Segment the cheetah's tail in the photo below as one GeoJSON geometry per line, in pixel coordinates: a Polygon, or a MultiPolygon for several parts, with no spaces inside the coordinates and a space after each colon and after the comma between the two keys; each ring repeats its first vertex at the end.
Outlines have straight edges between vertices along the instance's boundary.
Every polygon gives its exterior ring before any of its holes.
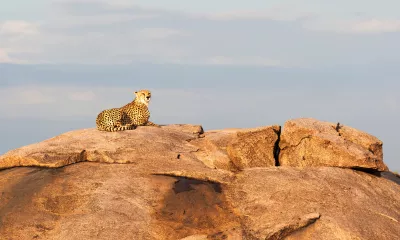
{"type": "Polygon", "coordinates": [[[114,132],[119,131],[132,130],[136,128],[134,125],[125,125],[123,126],[116,127],[114,126],[109,126],[102,128],[98,127],[98,130],[103,131],[114,132]]]}

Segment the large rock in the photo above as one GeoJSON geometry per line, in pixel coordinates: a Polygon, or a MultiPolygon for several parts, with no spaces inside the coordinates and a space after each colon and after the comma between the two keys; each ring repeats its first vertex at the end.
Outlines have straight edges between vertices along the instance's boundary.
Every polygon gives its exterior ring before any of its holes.
{"type": "MultiPolygon", "coordinates": [[[[134,164],[106,164],[84,162],[57,169],[35,168],[16,168],[0,171],[0,239],[14,240],[37,239],[68,240],[87,239],[178,239],[199,233],[210,235],[240,227],[237,217],[233,215],[217,183],[162,175],[146,173],[148,170],[134,164]]],[[[187,167],[187,177],[201,173],[187,167]]],[[[164,171],[164,167],[159,167],[159,172],[164,171]]]]}
{"type": "Polygon", "coordinates": [[[300,168],[280,167],[279,168],[249,169],[237,174],[234,182],[228,186],[227,196],[237,214],[242,217],[242,223],[247,239],[293,239],[322,239],[326,240],[335,239],[339,240],[350,239],[400,239],[400,186],[387,180],[369,174],[348,169],[333,168],[327,167],[298,169],[300,168]]]}
{"type": "Polygon", "coordinates": [[[377,171],[384,171],[388,170],[387,166],[383,163],[382,142],[375,137],[355,129],[337,124],[324,122],[309,118],[305,118],[287,121],[284,126],[281,134],[279,162],[281,166],[305,167],[312,166],[327,166],[362,169],[377,171]]]}
{"type": "Polygon", "coordinates": [[[230,129],[209,131],[204,134],[204,138],[192,140],[191,143],[200,149],[194,154],[208,166],[232,171],[236,171],[254,167],[270,167],[276,165],[275,155],[280,132],[280,127],[279,125],[247,129],[230,129]]]}
{"type": "Polygon", "coordinates": [[[373,175],[348,169],[334,168],[316,168],[264,167],[274,159],[274,140],[278,140],[277,127],[268,127],[256,129],[232,129],[204,132],[200,126],[188,125],[173,125],[160,127],[140,127],[135,130],[111,133],[88,129],[69,132],[48,140],[11,151],[0,157],[0,194],[0,240],[40,239],[194,239],[322,239],[400,239],[400,186],[393,181],[373,175]],[[239,163],[243,163],[241,172],[237,172],[239,163]]]}
{"type": "Polygon", "coordinates": [[[85,161],[111,163],[134,163],[139,164],[145,160],[156,164],[188,158],[195,159],[209,167],[232,171],[252,167],[258,167],[275,166],[274,149],[278,139],[279,126],[275,126],[251,129],[230,129],[211,131],[204,133],[202,127],[198,125],[168,125],[161,128],[153,127],[138,127],[135,131],[109,132],[101,132],[94,129],[86,129],[68,132],[42,142],[13,150],[0,157],[0,169],[23,166],[58,167],[85,161]]]}
{"type": "Polygon", "coordinates": [[[144,160],[156,163],[163,162],[159,160],[177,159],[177,155],[186,156],[198,150],[195,146],[189,144],[188,141],[197,138],[203,131],[201,126],[191,125],[170,125],[162,128],[152,127],[139,127],[133,131],[111,132],[105,132],[94,129],[86,129],[69,132],[63,134],[36,144],[29,145],[9,152],[0,157],[0,169],[21,166],[59,167],[74,163],[85,161],[111,163],[139,163],[144,160]]]}
{"type": "Polygon", "coordinates": [[[223,170],[233,171],[236,169],[227,152],[227,146],[236,138],[237,132],[241,129],[226,129],[222,130],[218,130],[208,131],[204,133],[201,138],[198,138],[190,141],[191,144],[195,146],[200,150],[194,153],[198,159],[204,163],[207,167],[212,168],[225,169],[223,170]]]}
{"type": "Polygon", "coordinates": [[[260,167],[270,167],[276,165],[275,152],[279,137],[280,131],[280,126],[271,126],[238,132],[236,138],[228,145],[227,150],[229,156],[235,166],[240,170],[247,168],[260,167]]]}
{"type": "Polygon", "coordinates": [[[398,239],[400,235],[400,186],[391,181],[361,172],[336,168],[300,169],[280,167],[247,169],[227,181],[221,177],[223,183],[199,180],[191,178],[197,170],[186,169],[185,174],[190,178],[144,173],[148,170],[134,164],[107,164],[83,162],[56,169],[36,168],[29,167],[4,170],[0,172],[0,236],[15,240],[34,239],[178,239],[185,238],[194,239],[236,239],[304,239],[398,239]]]}

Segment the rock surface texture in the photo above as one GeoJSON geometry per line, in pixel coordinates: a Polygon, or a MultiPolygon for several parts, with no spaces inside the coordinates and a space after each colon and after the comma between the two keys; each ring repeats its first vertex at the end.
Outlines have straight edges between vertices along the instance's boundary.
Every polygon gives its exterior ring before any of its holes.
{"type": "Polygon", "coordinates": [[[201,125],[171,125],[160,127],[139,127],[135,130],[119,132],[101,132],[94,129],[77,130],[34,144],[11,151],[0,157],[0,240],[49,239],[61,240],[84,239],[179,239],[189,240],[230,239],[400,239],[400,188],[397,175],[390,173],[383,162],[382,142],[370,135],[349,127],[310,119],[295,119],[287,122],[284,127],[274,126],[250,129],[229,129],[203,132],[201,125]]]}
{"type": "Polygon", "coordinates": [[[323,122],[313,119],[297,119],[295,120],[287,121],[284,126],[279,145],[281,149],[279,159],[281,166],[303,167],[308,166],[329,166],[346,168],[367,169],[382,171],[389,170],[383,162],[382,142],[375,137],[350,127],[340,125],[339,123],[335,124],[327,122],[323,122]]]}

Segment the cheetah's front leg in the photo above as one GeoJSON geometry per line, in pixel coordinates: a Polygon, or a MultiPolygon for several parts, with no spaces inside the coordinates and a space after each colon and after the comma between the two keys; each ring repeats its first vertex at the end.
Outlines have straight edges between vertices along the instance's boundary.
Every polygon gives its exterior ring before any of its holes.
{"type": "Polygon", "coordinates": [[[123,120],[117,120],[119,121],[115,121],[113,125],[114,128],[119,128],[123,126],[122,121],[123,120]]]}
{"type": "Polygon", "coordinates": [[[120,121],[116,121],[114,125],[114,130],[121,131],[128,130],[132,130],[136,129],[136,126],[133,124],[122,124],[122,120],[118,120],[120,121]]]}

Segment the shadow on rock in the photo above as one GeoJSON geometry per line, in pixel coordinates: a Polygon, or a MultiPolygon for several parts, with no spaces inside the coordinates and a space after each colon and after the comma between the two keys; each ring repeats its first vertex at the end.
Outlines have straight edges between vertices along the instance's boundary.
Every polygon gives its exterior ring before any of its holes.
{"type": "Polygon", "coordinates": [[[172,188],[165,197],[162,204],[155,213],[155,217],[165,231],[170,233],[171,239],[178,239],[197,234],[207,234],[209,239],[229,239],[232,237],[241,237],[240,224],[237,217],[233,212],[231,208],[228,204],[223,193],[223,189],[219,183],[210,182],[187,178],[179,177],[175,177],[176,181],[173,184],[172,188]]]}

